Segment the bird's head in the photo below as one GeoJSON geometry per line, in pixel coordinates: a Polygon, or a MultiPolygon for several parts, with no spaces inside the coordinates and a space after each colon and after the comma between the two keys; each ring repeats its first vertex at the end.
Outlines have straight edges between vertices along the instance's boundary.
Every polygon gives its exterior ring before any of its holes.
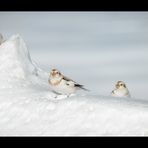
{"type": "Polygon", "coordinates": [[[50,73],[50,77],[57,78],[61,77],[62,75],[60,71],[56,69],[52,69],[50,73]]]}
{"type": "Polygon", "coordinates": [[[119,89],[126,88],[126,86],[124,82],[122,81],[118,81],[116,84],[116,88],[119,89]]]}

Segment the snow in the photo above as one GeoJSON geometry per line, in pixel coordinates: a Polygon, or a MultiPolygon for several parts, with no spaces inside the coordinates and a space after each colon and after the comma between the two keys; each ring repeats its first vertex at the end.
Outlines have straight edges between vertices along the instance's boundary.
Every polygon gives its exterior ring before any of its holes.
{"type": "Polygon", "coordinates": [[[50,89],[47,83],[48,75],[34,64],[31,59],[29,52],[22,38],[18,35],[14,35],[0,46],[1,63],[3,63],[0,68],[1,72],[0,76],[4,83],[1,83],[0,100],[0,135],[79,135],[83,136],[90,135],[148,135],[148,121],[147,119],[148,115],[148,101],[139,101],[138,99],[130,98],[116,98],[108,96],[103,96],[83,93],[69,98],[63,98],[55,99],[53,94],[50,89]]]}
{"type": "Polygon", "coordinates": [[[54,136],[106,136],[110,135],[113,136],[133,135],[148,136],[148,95],[147,91],[148,85],[147,71],[148,54],[147,29],[148,31],[147,23],[148,17],[147,13],[116,13],[118,14],[110,13],[93,14],[91,13],[52,13],[48,14],[42,13],[37,13],[38,15],[31,13],[20,13],[20,18],[18,13],[0,13],[1,20],[0,24],[4,33],[8,36],[12,33],[12,36],[7,38],[0,46],[0,121],[0,136],[18,135],[45,136],[43,135],[54,136]],[[70,77],[90,90],[90,92],[80,91],[76,94],[68,98],[61,96],[55,99],[48,83],[48,73],[52,68],[56,68],[60,70],[70,77]],[[126,84],[131,94],[131,98],[110,97],[110,92],[114,89],[114,85],[119,80],[123,80],[126,84]],[[17,34],[13,35],[13,31],[21,33],[21,35],[17,34]],[[13,17],[14,21],[10,22],[13,17]],[[40,23],[37,22],[40,18],[40,23]]]}

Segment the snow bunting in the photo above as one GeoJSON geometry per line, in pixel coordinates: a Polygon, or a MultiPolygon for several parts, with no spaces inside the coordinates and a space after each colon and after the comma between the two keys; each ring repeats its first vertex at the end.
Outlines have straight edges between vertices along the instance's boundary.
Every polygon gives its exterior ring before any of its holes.
{"type": "Polygon", "coordinates": [[[120,97],[130,97],[130,94],[124,82],[122,81],[118,81],[116,85],[115,84],[116,89],[111,92],[112,97],[113,96],[120,97]]]}
{"type": "Polygon", "coordinates": [[[63,95],[70,96],[70,95],[75,93],[76,91],[80,89],[86,90],[88,90],[84,88],[83,85],[81,85],[77,83],[71,79],[70,79],[65,76],[59,71],[56,69],[52,69],[49,75],[49,77],[48,81],[54,93],[58,94],[59,95],[63,95]]]}

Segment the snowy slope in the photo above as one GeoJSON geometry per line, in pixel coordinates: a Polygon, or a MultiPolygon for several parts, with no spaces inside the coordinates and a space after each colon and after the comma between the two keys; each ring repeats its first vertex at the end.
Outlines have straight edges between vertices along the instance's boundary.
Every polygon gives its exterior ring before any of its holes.
{"type": "Polygon", "coordinates": [[[81,92],[75,96],[69,98],[61,99],[56,99],[52,96],[55,95],[51,92],[47,82],[48,77],[48,73],[39,68],[32,60],[30,56],[29,52],[22,38],[18,35],[14,35],[0,46],[0,72],[1,70],[0,77],[1,84],[0,87],[0,135],[70,135],[81,135],[85,136],[92,135],[148,135],[148,102],[143,100],[132,98],[117,98],[106,96],[94,95],[91,91],[90,94],[85,94],[85,92],[81,92]]]}
{"type": "Polygon", "coordinates": [[[0,47],[0,57],[1,55],[0,61],[1,65],[0,66],[0,71],[1,71],[0,75],[0,79],[2,83],[2,85],[0,85],[0,88],[5,88],[14,87],[23,86],[27,84],[33,84],[40,83],[44,82],[42,80],[46,78],[44,77],[48,75],[39,68],[37,66],[32,60],[29,53],[27,48],[24,42],[20,36],[18,35],[13,35],[10,39],[6,40],[0,47]],[[18,83],[18,85],[15,85],[15,83],[18,83]]]}

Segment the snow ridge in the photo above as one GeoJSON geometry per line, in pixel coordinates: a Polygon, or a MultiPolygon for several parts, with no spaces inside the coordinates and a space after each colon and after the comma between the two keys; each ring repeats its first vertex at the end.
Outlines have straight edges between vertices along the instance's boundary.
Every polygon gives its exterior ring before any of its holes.
{"type": "Polygon", "coordinates": [[[19,34],[15,35],[14,35],[9,39],[7,40],[3,43],[0,46],[0,68],[1,73],[0,74],[0,80],[4,82],[6,82],[5,84],[5,88],[7,83],[10,87],[9,83],[13,82],[14,81],[23,81],[23,83],[34,82],[33,79],[36,79],[36,82],[40,81],[41,79],[45,79],[45,75],[46,76],[48,75],[40,69],[32,60],[29,52],[25,43],[19,34]]]}
{"type": "Polygon", "coordinates": [[[53,93],[50,91],[48,83],[48,74],[42,70],[35,64],[31,58],[28,50],[25,43],[22,38],[18,35],[13,35],[11,38],[4,42],[0,46],[0,83],[1,81],[0,90],[0,135],[36,135],[68,135],[75,136],[79,135],[83,136],[90,135],[143,135],[148,135],[148,101],[137,100],[133,98],[117,98],[109,96],[105,96],[93,95],[90,91],[90,95],[86,94],[76,95],[72,97],[64,99],[55,99],[53,93]]]}
{"type": "Polygon", "coordinates": [[[35,65],[33,63],[30,56],[29,51],[28,51],[26,46],[23,40],[20,36],[21,35],[13,35],[10,39],[3,43],[0,47],[0,57],[1,55],[0,61],[1,65],[0,68],[1,72],[7,74],[5,75],[10,75],[10,76],[24,79],[25,78],[31,74],[33,74],[37,75],[37,69],[35,65]]]}

